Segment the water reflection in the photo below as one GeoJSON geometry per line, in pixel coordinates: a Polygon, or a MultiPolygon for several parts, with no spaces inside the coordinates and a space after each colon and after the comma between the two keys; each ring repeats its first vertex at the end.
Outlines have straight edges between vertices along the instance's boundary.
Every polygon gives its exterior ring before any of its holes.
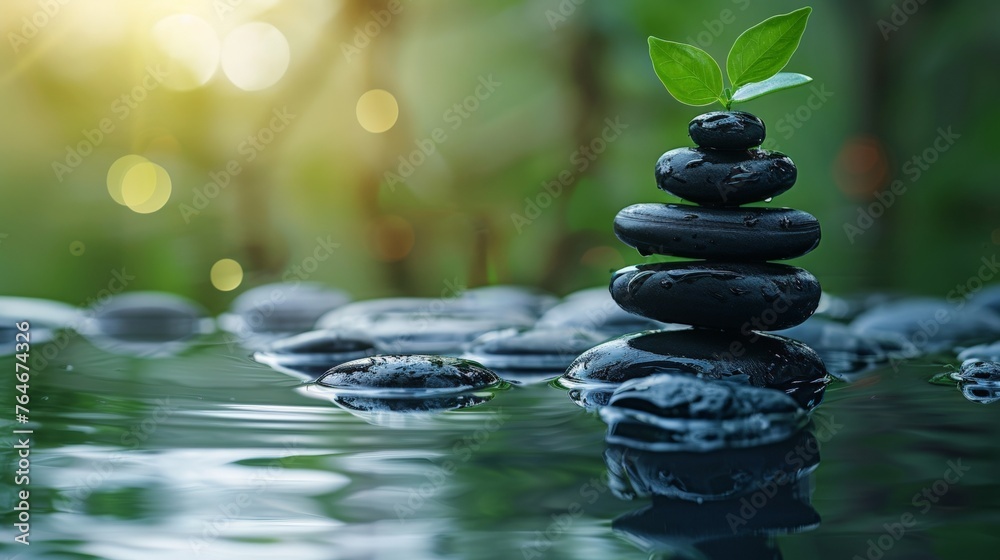
{"type": "Polygon", "coordinates": [[[749,559],[780,558],[781,554],[774,539],[776,535],[802,532],[817,528],[821,519],[812,505],[810,475],[820,464],[819,443],[811,427],[779,442],[743,448],[727,447],[710,451],[653,451],[626,444],[609,442],[604,455],[611,489],[621,499],[649,498],[652,504],[617,517],[611,524],[615,532],[646,552],[668,554],[670,558],[749,559]]]}

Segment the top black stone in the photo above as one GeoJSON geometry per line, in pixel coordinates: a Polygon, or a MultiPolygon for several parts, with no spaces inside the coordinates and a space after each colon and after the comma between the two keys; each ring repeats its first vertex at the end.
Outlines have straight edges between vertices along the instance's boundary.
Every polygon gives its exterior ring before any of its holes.
{"type": "Polygon", "coordinates": [[[709,112],[696,117],[689,123],[689,135],[698,146],[705,148],[723,150],[744,150],[761,145],[765,139],[766,131],[764,122],[756,116],[749,113],[737,111],[709,112]]]}

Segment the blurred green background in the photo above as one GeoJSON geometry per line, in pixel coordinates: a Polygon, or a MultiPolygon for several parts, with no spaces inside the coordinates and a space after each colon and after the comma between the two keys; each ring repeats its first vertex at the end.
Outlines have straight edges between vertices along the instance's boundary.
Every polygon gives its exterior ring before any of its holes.
{"type": "MultiPolygon", "coordinates": [[[[653,72],[647,55],[647,35],[697,44],[722,61],[739,32],[766,18],[804,5],[792,1],[716,0],[707,2],[563,0],[241,1],[16,0],[0,7],[0,25],[7,44],[0,48],[0,189],[0,293],[82,302],[107,286],[116,270],[134,277],[127,288],[180,292],[218,311],[244,288],[293,275],[343,288],[358,298],[398,294],[437,296],[459,286],[507,283],[536,285],[558,293],[607,283],[610,270],[645,260],[613,237],[611,223],[618,209],[636,202],[675,201],[655,188],[652,165],[665,150],[690,144],[686,123],[702,110],[672,100],[653,72]],[[224,258],[238,262],[244,274],[220,266],[213,284],[212,266],[224,258]],[[617,132],[605,132],[608,121],[621,123],[617,132]]],[[[767,121],[770,147],[788,153],[799,167],[799,184],[773,203],[815,213],[825,227],[821,247],[795,263],[814,271],[829,292],[877,288],[943,295],[975,272],[1000,246],[1000,201],[992,164],[1000,114],[989,97],[1000,88],[995,62],[1000,52],[1000,5],[976,2],[817,0],[804,40],[787,69],[813,75],[813,84],[742,105],[767,121]],[[948,127],[960,137],[929,164],[914,163],[948,127]],[[900,179],[907,191],[887,205],[874,196],[900,179]],[[859,223],[859,207],[880,217],[859,223]],[[861,228],[851,237],[844,224],[861,228]]]]}

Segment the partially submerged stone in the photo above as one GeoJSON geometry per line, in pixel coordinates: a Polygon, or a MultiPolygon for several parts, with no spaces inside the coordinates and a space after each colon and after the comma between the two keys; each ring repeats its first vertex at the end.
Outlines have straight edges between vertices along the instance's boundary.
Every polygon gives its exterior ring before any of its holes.
{"type": "Polygon", "coordinates": [[[270,366],[279,371],[307,380],[313,380],[332,368],[346,362],[373,356],[376,352],[375,344],[364,337],[328,331],[312,331],[276,341],[265,350],[256,352],[252,355],[256,361],[270,366]]]}
{"type": "Polygon", "coordinates": [[[687,375],[659,374],[625,383],[615,391],[608,404],[600,410],[601,417],[608,425],[607,442],[649,451],[705,451],[766,445],[789,438],[804,428],[808,421],[806,413],[792,398],[780,391],[765,389],[719,380],[706,380],[687,375]]]}
{"type": "Polygon", "coordinates": [[[492,371],[472,361],[449,357],[421,355],[390,355],[364,358],[342,364],[329,370],[315,382],[319,385],[343,392],[376,397],[391,396],[422,396],[477,391],[495,386],[501,381],[492,371]]]}

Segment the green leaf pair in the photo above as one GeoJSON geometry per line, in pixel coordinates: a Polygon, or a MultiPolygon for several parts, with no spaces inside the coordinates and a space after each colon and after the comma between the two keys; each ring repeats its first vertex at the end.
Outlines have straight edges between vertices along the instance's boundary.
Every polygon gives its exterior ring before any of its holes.
{"type": "Polygon", "coordinates": [[[735,102],[744,102],[769,93],[794,87],[810,82],[810,77],[795,73],[781,73],[800,43],[812,8],[806,7],[787,14],[772,17],[750,28],[738,37],[728,55],[726,66],[731,88],[725,88],[720,66],[709,54],[695,46],[649,37],[650,56],[655,72],[672,96],[682,103],[697,106],[708,105],[718,100],[728,111],[735,102]]]}

